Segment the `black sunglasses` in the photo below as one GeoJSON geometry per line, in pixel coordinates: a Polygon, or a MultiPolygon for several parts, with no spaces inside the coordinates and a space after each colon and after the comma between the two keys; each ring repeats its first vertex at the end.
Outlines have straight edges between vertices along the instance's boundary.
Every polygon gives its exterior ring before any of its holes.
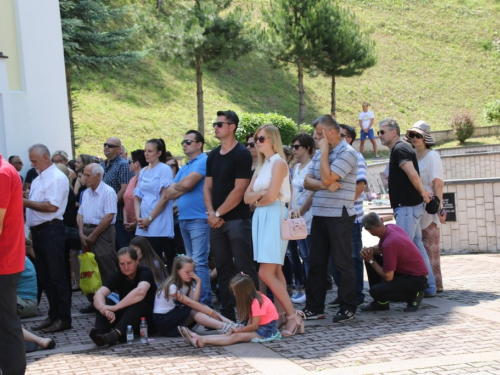
{"type": "Polygon", "coordinates": [[[249,143],[245,143],[245,145],[246,147],[255,148],[255,142],[247,142],[249,143]]]}
{"type": "Polygon", "coordinates": [[[297,145],[292,145],[291,147],[296,150],[297,150],[301,147],[303,146],[301,145],[295,144],[297,145]]]}
{"type": "Polygon", "coordinates": [[[103,146],[105,147],[112,148],[116,148],[121,146],[119,146],[107,143],[104,143],[103,146]]]}
{"type": "Polygon", "coordinates": [[[182,147],[185,144],[190,145],[195,142],[198,142],[194,140],[189,140],[189,139],[187,140],[183,140],[181,143],[182,147]]]}
{"type": "Polygon", "coordinates": [[[265,136],[259,136],[261,137],[256,137],[254,138],[255,142],[260,143],[264,143],[266,138],[270,138],[265,136]]]}
{"type": "Polygon", "coordinates": [[[233,123],[227,122],[223,121],[225,122],[215,122],[213,123],[213,127],[217,127],[216,126],[220,128],[222,127],[224,123],[229,124],[235,124],[233,123]]]}
{"type": "Polygon", "coordinates": [[[417,139],[421,139],[424,137],[420,134],[415,132],[411,132],[407,134],[410,139],[417,138],[417,139]]]}
{"type": "Polygon", "coordinates": [[[380,135],[384,135],[386,132],[383,130],[379,130],[378,133],[380,135]]]}

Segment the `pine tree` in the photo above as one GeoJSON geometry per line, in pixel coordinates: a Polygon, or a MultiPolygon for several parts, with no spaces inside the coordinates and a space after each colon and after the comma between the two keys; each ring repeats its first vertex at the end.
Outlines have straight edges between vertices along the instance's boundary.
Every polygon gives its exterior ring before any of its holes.
{"type": "Polygon", "coordinates": [[[126,7],[111,7],[98,0],[60,0],[60,6],[67,88],[69,115],[70,113],[70,127],[73,152],[75,147],[73,111],[76,105],[72,98],[71,79],[71,70],[81,68],[89,68],[95,70],[120,67],[137,62],[145,55],[145,51],[128,50],[132,47],[131,38],[136,30],[135,26],[124,28],[116,27],[114,23],[122,25],[134,23],[128,17],[130,9],[126,7]]]}

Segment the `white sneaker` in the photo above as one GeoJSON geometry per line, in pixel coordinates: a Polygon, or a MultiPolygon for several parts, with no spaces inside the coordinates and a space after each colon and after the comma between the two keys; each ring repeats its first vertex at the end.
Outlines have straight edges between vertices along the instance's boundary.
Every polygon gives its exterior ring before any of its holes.
{"type": "Polygon", "coordinates": [[[305,303],[306,301],[306,297],[305,293],[301,292],[303,293],[298,293],[296,297],[295,298],[291,298],[292,303],[301,304],[305,303]]]}

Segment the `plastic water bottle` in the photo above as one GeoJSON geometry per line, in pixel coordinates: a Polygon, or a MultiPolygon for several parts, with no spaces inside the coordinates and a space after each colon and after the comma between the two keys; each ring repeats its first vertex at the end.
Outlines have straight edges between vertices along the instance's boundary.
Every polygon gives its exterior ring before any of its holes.
{"type": "Polygon", "coordinates": [[[147,344],[148,342],[148,326],[145,317],[143,317],[141,318],[140,331],[140,339],[141,343],[147,344]]]}
{"type": "Polygon", "coordinates": [[[127,328],[126,336],[127,338],[127,344],[133,344],[134,340],[134,333],[131,325],[128,325],[127,328]]]}

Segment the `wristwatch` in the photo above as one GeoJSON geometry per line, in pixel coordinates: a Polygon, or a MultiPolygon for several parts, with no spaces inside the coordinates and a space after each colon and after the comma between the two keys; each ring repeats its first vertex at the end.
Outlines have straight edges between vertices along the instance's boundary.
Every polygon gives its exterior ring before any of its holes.
{"type": "Polygon", "coordinates": [[[373,264],[374,263],[374,259],[372,259],[368,261],[369,264],[373,264]]]}
{"type": "Polygon", "coordinates": [[[148,216],[148,219],[151,223],[153,220],[154,219],[150,216],[148,216]]]}
{"type": "Polygon", "coordinates": [[[220,216],[221,216],[219,212],[217,211],[216,210],[215,215],[218,219],[220,216]]]}

